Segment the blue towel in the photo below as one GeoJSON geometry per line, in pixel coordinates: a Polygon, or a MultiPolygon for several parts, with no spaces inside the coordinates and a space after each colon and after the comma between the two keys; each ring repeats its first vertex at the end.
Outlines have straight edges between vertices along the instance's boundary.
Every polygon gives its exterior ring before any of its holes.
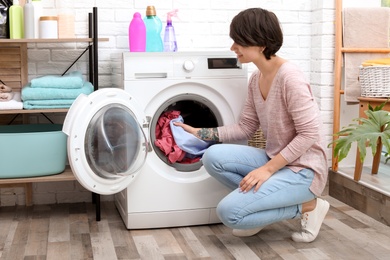
{"type": "Polygon", "coordinates": [[[93,86],[89,81],[85,81],[82,88],[74,89],[69,89],[47,88],[32,88],[29,84],[23,88],[22,87],[21,94],[21,98],[23,101],[30,100],[41,100],[64,99],[75,99],[78,95],[82,93],[87,95],[93,92],[93,86]]]}
{"type": "Polygon", "coordinates": [[[35,109],[47,109],[66,108],[70,108],[75,99],[58,99],[56,100],[31,100],[23,101],[23,108],[26,109],[30,110],[35,109]]]}
{"type": "Polygon", "coordinates": [[[67,89],[80,88],[83,86],[83,82],[82,73],[78,71],[75,71],[70,73],[63,76],[53,75],[48,75],[32,79],[31,82],[31,87],[34,88],[56,88],[67,89]]]}
{"type": "Polygon", "coordinates": [[[186,132],[183,128],[179,126],[176,126],[172,123],[177,122],[184,122],[184,121],[181,115],[176,118],[171,120],[170,123],[170,129],[171,127],[172,134],[176,143],[180,149],[190,154],[195,155],[202,155],[209,146],[215,143],[214,141],[205,141],[198,138],[192,134],[186,132]]]}

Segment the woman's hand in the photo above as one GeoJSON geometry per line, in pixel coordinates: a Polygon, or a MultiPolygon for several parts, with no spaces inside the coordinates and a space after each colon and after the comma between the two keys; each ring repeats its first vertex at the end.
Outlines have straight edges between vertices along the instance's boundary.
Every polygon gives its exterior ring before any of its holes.
{"type": "Polygon", "coordinates": [[[245,193],[252,189],[255,185],[254,191],[255,193],[259,189],[261,185],[271,177],[272,173],[269,172],[264,169],[264,167],[260,167],[252,171],[245,176],[242,180],[239,185],[240,191],[245,193]]]}
{"type": "Polygon", "coordinates": [[[174,122],[172,123],[176,126],[179,126],[183,128],[186,132],[190,133],[196,136],[197,129],[189,125],[185,124],[181,122],[174,122]]]}

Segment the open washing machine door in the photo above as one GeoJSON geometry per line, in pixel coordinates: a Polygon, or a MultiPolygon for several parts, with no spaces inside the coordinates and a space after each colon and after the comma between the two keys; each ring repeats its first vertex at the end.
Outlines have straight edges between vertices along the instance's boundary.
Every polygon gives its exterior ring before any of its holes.
{"type": "Polygon", "coordinates": [[[137,174],[144,163],[148,152],[148,142],[142,127],[143,116],[141,110],[131,95],[121,89],[111,88],[97,90],[89,95],[81,94],[73,103],[66,116],[63,127],[63,131],[68,137],[67,146],[69,163],[76,178],[83,187],[97,194],[108,195],[117,193],[128,187],[137,174]]]}

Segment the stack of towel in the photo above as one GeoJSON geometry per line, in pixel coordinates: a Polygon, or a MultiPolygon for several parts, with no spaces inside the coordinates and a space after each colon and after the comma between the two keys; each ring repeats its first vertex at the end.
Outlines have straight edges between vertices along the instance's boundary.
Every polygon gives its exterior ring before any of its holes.
{"type": "Polygon", "coordinates": [[[93,92],[93,85],[89,82],[83,80],[81,72],[77,71],[61,76],[48,75],[33,79],[29,84],[22,88],[21,96],[23,103],[23,109],[38,109],[69,108],[77,97],[78,95],[83,94],[87,95],[93,92]]]}
{"type": "Polygon", "coordinates": [[[20,98],[20,93],[12,91],[12,88],[6,85],[0,79],[0,110],[18,109],[22,109],[23,105],[20,98]]]}
{"type": "Polygon", "coordinates": [[[366,60],[361,63],[361,64],[363,67],[376,66],[390,66],[390,58],[382,58],[380,59],[366,60]]]}

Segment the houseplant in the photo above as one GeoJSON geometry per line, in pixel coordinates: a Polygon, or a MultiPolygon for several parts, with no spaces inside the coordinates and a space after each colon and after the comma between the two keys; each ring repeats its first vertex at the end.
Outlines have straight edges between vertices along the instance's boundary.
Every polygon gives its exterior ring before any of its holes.
{"type": "Polygon", "coordinates": [[[390,115],[388,111],[383,110],[383,108],[389,100],[374,108],[369,105],[369,109],[365,111],[367,118],[357,118],[352,120],[358,122],[351,124],[335,134],[338,138],[328,145],[334,144],[333,155],[339,161],[343,160],[349,153],[352,143],[356,142],[360,153],[360,159],[362,163],[365,159],[367,146],[372,149],[372,154],[376,155],[378,141],[381,140],[382,144],[386,147],[386,163],[390,158],[390,115]]]}

